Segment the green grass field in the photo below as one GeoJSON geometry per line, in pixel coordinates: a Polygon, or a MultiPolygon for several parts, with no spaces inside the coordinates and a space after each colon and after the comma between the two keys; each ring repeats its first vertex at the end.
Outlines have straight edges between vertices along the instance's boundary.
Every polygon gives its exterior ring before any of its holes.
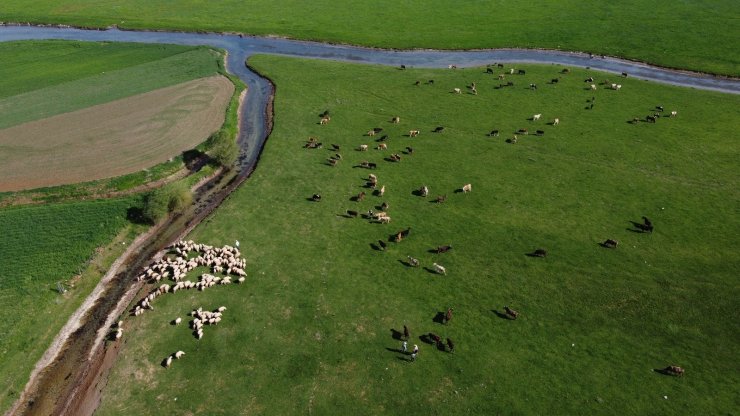
{"type": "Polygon", "coordinates": [[[15,400],[25,384],[34,365],[70,316],[96,284],[109,265],[126,247],[123,243],[130,242],[141,227],[134,228],[126,221],[126,211],[135,202],[131,199],[111,200],[0,209],[0,227],[2,234],[0,241],[0,304],[4,305],[0,314],[0,409],[5,409],[15,400]],[[56,291],[57,282],[62,282],[68,290],[63,296],[56,291]],[[109,244],[118,234],[116,246],[109,244]]]}
{"type": "Polygon", "coordinates": [[[136,29],[231,31],[261,35],[281,35],[295,38],[394,48],[434,48],[457,49],[515,47],[573,50],[626,57],[660,65],[740,76],[740,54],[735,46],[740,38],[740,8],[737,2],[727,0],[680,2],[647,2],[643,0],[582,2],[573,0],[540,2],[474,1],[439,1],[432,3],[420,0],[399,2],[390,0],[368,2],[356,0],[337,2],[325,0],[308,2],[292,0],[264,1],[227,0],[215,2],[196,0],[179,1],[175,8],[166,0],[93,1],[89,0],[39,1],[5,0],[0,15],[0,20],[105,27],[111,25],[136,29]]]}
{"type": "Polygon", "coordinates": [[[11,57],[4,70],[9,76],[4,80],[0,71],[0,129],[108,102],[218,73],[222,56],[210,48],[189,48],[171,45],[148,45],[117,43],[104,44],[81,42],[36,41],[0,43],[0,54],[11,57]],[[51,58],[55,65],[49,65],[51,58]]]}
{"type": "Polygon", "coordinates": [[[739,97],[624,79],[622,91],[589,91],[582,80],[591,75],[603,82],[606,74],[576,69],[553,85],[547,83],[562,67],[522,65],[528,75],[508,77],[516,86],[497,89],[499,81],[479,68],[454,71],[406,70],[260,56],[249,61],[277,84],[275,127],[256,171],[190,238],[210,244],[230,244],[239,239],[249,275],[245,285],[168,295],[156,300],[156,310],[126,321],[125,343],[105,391],[99,415],[158,414],[428,414],[733,414],[738,404],[738,288],[739,181],[737,132],[739,97]],[[186,325],[172,327],[167,322],[196,308],[212,309],[227,305],[223,321],[197,342],[186,325]],[[387,201],[392,222],[386,226],[340,216],[349,209],[363,212],[387,201]],[[391,332],[406,324],[421,352],[416,363],[407,362],[391,332]],[[386,188],[386,196],[351,202],[371,171],[386,188]],[[455,353],[438,351],[418,338],[429,331],[456,341],[455,353]],[[364,133],[377,126],[388,136],[388,150],[354,151],[359,144],[377,144],[364,133]],[[370,244],[411,226],[410,237],[383,252],[371,249],[370,244]],[[627,122],[651,113],[657,104],[679,113],[654,124],[627,122]],[[433,195],[447,194],[447,202],[438,205],[411,192],[426,184],[433,195]],[[652,235],[629,231],[644,214],[657,226],[652,235]],[[333,168],[325,164],[330,142],[341,145],[342,160],[333,168]],[[518,144],[504,143],[519,128],[544,129],[544,137],[519,135],[518,144]],[[680,379],[653,372],[670,364],[684,366],[687,374],[680,379]],[[178,349],[188,354],[166,371],[159,362],[178,349]],[[456,315],[447,326],[434,321],[435,314],[453,306],[456,315]],[[505,304],[521,312],[516,322],[497,317],[505,304]],[[398,163],[383,160],[408,146],[415,148],[398,163]],[[319,151],[302,148],[309,135],[325,144],[319,151]],[[479,95],[450,93],[476,81],[479,95]],[[447,267],[447,277],[427,272],[434,261],[447,267]],[[326,126],[318,126],[318,114],[329,109],[333,120],[326,126]],[[549,251],[545,260],[524,255],[541,246],[549,251]],[[621,241],[616,251],[597,245],[609,237],[621,241]],[[438,256],[427,251],[445,243],[455,248],[438,256]],[[423,268],[402,265],[408,254],[420,259],[423,268]],[[363,160],[379,163],[375,171],[353,167],[363,160]],[[465,183],[473,183],[471,194],[454,193],[465,183]],[[324,197],[318,204],[307,200],[316,191],[324,197]],[[404,137],[412,128],[422,130],[418,138],[404,137]],[[414,81],[431,79],[435,85],[413,86],[414,81]],[[501,131],[499,138],[485,136],[493,128],[501,131]],[[536,113],[544,114],[538,123],[527,119],[536,113]],[[430,133],[441,124],[444,133],[430,133]],[[560,126],[546,124],[558,117],[560,126]]]}

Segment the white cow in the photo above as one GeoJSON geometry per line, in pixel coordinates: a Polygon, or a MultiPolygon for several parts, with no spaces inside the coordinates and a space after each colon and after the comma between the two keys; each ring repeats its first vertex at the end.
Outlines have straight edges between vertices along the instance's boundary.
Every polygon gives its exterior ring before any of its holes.
{"type": "Polygon", "coordinates": [[[446,268],[436,263],[433,263],[433,266],[436,273],[446,275],[446,268]]]}

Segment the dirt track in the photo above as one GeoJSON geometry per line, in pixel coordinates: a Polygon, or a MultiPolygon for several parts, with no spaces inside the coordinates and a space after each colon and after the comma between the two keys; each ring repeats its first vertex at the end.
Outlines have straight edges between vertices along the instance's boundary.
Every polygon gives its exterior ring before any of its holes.
{"type": "Polygon", "coordinates": [[[0,131],[0,192],[75,183],[117,176],[138,171],[165,161],[185,150],[192,149],[220,127],[223,122],[225,111],[234,90],[233,84],[223,76],[213,76],[192,81],[45,119],[14,126],[0,131]]]}

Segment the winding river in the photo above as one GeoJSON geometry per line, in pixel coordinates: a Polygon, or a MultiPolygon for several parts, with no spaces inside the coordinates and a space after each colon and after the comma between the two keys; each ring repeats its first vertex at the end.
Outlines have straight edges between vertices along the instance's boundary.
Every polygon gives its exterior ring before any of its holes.
{"type": "Polygon", "coordinates": [[[588,54],[543,50],[516,49],[455,51],[427,50],[389,50],[291,40],[278,38],[199,33],[134,31],[125,31],[114,28],[106,30],[89,30],[69,28],[22,26],[2,26],[0,30],[0,41],[55,39],[87,41],[108,41],[194,45],[205,45],[223,49],[228,52],[228,71],[241,78],[249,86],[241,117],[239,143],[242,149],[240,160],[241,171],[250,172],[254,167],[267,135],[267,108],[272,91],[270,83],[246,67],[244,63],[248,57],[254,54],[272,54],[296,57],[395,66],[404,65],[410,67],[444,68],[453,64],[459,67],[482,66],[495,62],[511,62],[567,65],[577,67],[588,67],[596,70],[620,74],[624,72],[635,78],[694,88],[740,94],[740,79],[727,78],[656,67],[641,63],[608,57],[592,57],[588,54]]]}
{"type": "Polygon", "coordinates": [[[481,66],[495,62],[554,64],[588,68],[613,73],[627,72],[630,77],[692,88],[740,94],[740,79],[719,77],[662,68],[616,58],[592,57],[587,54],[540,50],[493,50],[447,51],[426,50],[398,51],[272,38],[232,35],[166,32],[122,31],[117,29],[93,30],[54,27],[0,26],[0,41],[55,39],[86,41],[107,41],[204,45],[223,49],[228,52],[227,70],[247,83],[248,91],[241,112],[238,141],[241,149],[238,169],[230,176],[223,174],[212,179],[198,190],[195,204],[190,211],[174,217],[156,227],[148,238],[121,258],[120,272],[114,267],[108,273],[115,274],[94,299],[94,306],[83,311],[86,317],[72,336],[64,336],[64,329],[59,335],[65,343],[63,355],[58,350],[50,356],[54,363],[41,361],[43,372],[35,371],[23,394],[7,414],[92,414],[99,400],[99,383],[105,379],[120,346],[115,343],[112,348],[96,348],[94,342],[101,328],[108,328],[111,318],[120,315],[138,290],[132,283],[135,275],[161,248],[182,237],[218,206],[254,169],[270,129],[270,110],[273,88],[270,82],[252,71],[244,63],[252,54],[273,54],[295,57],[396,66],[442,68],[452,65],[460,67],[481,66]]]}

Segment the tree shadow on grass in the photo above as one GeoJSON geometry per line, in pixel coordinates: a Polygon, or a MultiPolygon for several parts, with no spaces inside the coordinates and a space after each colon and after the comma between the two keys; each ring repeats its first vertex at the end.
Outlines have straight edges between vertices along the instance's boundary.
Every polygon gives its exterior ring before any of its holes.
{"type": "Polygon", "coordinates": [[[151,222],[145,218],[143,210],[141,207],[129,207],[127,211],[126,217],[128,221],[134,224],[145,225],[149,225],[151,222]]]}

